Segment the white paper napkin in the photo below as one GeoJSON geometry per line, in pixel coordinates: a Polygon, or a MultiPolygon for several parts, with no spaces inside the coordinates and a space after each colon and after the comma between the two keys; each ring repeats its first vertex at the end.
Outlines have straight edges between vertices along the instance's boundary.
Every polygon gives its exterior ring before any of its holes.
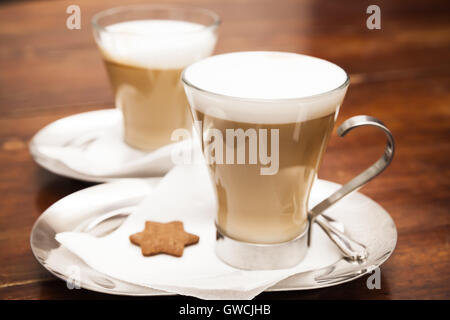
{"type": "MultiPolygon", "coordinates": [[[[191,139],[180,142],[170,144],[162,147],[151,152],[145,152],[129,147],[123,140],[122,127],[118,125],[95,131],[90,131],[83,135],[70,138],[68,143],[60,144],[37,144],[33,145],[33,152],[42,158],[48,159],[63,164],[67,169],[83,176],[108,179],[117,178],[128,178],[139,177],[160,176],[166,173],[176,164],[173,160],[173,155],[177,153],[186,152],[190,152],[191,147],[191,139]]],[[[70,130],[66,131],[70,136],[70,130]]]]}
{"type": "Polygon", "coordinates": [[[313,233],[313,244],[303,262],[291,269],[263,271],[246,271],[233,268],[220,261],[214,253],[215,233],[214,224],[215,198],[206,168],[202,165],[192,165],[190,166],[177,166],[166,175],[150,196],[141,203],[138,208],[116,231],[102,238],[97,238],[86,233],[66,232],[57,234],[56,238],[64,247],[51,251],[45,263],[55,271],[64,272],[58,256],[58,251],[66,248],[76,255],[92,268],[111,277],[135,284],[178,294],[193,296],[204,299],[251,299],[267,288],[294,274],[327,266],[340,259],[340,254],[322,231],[317,228],[313,233]],[[142,230],[146,220],[164,222],[179,220],[184,222],[185,230],[200,236],[200,243],[186,247],[183,256],[179,258],[166,255],[159,255],[151,257],[142,257],[139,247],[132,245],[129,240],[129,235],[142,230]]]}

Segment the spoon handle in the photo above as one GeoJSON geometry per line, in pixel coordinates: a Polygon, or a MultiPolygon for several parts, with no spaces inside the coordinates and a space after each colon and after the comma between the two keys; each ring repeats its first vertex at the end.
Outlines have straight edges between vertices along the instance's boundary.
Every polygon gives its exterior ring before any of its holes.
{"type": "Polygon", "coordinates": [[[318,224],[339,249],[346,259],[360,263],[365,261],[368,255],[367,251],[365,246],[352,239],[347,235],[336,228],[320,215],[313,221],[318,224]]]}

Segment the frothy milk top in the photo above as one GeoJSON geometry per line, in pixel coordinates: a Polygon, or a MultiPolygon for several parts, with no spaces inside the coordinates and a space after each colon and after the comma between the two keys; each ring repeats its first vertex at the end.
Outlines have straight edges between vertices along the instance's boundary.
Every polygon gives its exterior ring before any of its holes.
{"type": "Polygon", "coordinates": [[[105,28],[107,32],[100,32],[100,38],[98,43],[106,59],[122,63],[139,67],[151,68],[172,69],[182,68],[194,62],[211,55],[216,42],[216,35],[212,29],[200,24],[182,21],[172,20],[134,20],[110,25],[105,28]]]}
{"type": "Polygon", "coordinates": [[[188,97],[193,107],[211,115],[225,118],[235,121],[269,123],[281,123],[302,121],[327,115],[338,110],[344,96],[346,89],[332,91],[343,85],[347,79],[347,74],[342,68],[328,61],[304,55],[280,52],[238,52],[213,56],[189,66],[185,71],[183,79],[190,85],[214,95],[186,87],[188,97]],[[280,101],[260,101],[256,102],[248,99],[278,100],[280,101]],[[213,94],[229,96],[231,100],[213,94]]]}

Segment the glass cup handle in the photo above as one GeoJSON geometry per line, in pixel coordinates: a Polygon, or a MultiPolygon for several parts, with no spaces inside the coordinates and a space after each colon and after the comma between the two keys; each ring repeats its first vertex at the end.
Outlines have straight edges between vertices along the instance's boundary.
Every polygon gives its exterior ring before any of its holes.
{"type": "MultiPolygon", "coordinates": [[[[387,135],[387,143],[382,157],[364,171],[350,181],[335,192],[330,196],[313,207],[308,214],[308,219],[311,226],[317,216],[322,214],[324,211],[350,193],[360,188],[381,173],[391,162],[394,155],[395,145],[393,136],[387,127],[379,120],[373,117],[365,115],[358,115],[350,118],[343,122],[337,131],[339,136],[343,137],[350,131],[355,128],[363,126],[373,126],[382,130],[387,135]]],[[[308,243],[310,243],[311,235],[311,227],[309,228],[308,243]]]]}

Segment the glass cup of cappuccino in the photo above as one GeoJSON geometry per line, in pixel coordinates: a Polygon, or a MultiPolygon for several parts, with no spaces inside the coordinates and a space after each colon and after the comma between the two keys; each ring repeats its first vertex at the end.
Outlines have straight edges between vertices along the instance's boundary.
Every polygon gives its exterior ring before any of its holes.
{"type": "MultiPolygon", "coordinates": [[[[311,226],[308,209],[309,196],[349,83],[349,77],[343,69],[332,63],[318,58],[292,53],[262,52],[237,52],[213,56],[188,66],[181,76],[194,120],[202,139],[202,148],[217,195],[218,211],[216,217],[217,240],[216,253],[226,263],[242,269],[275,269],[292,267],[301,261],[306,253],[308,230],[311,226]]],[[[374,124],[361,122],[354,125],[374,124]]]]}
{"type": "Polygon", "coordinates": [[[180,80],[181,72],[186,66],[211,55],[216,44],[218,27],[220,23],[219,17],[211,11],[198,8],[173,5],[135,5],[109,9],[96,14],[92,21],[94,36],[103,58],[115,97],[115,106],[122,111],[124,128],[124,140],[129,146],[143,150],[153,150],[170,143],[172,131],[179,128],[191,128],[192,124],[189,114],[187,100],[180,80]]]}

